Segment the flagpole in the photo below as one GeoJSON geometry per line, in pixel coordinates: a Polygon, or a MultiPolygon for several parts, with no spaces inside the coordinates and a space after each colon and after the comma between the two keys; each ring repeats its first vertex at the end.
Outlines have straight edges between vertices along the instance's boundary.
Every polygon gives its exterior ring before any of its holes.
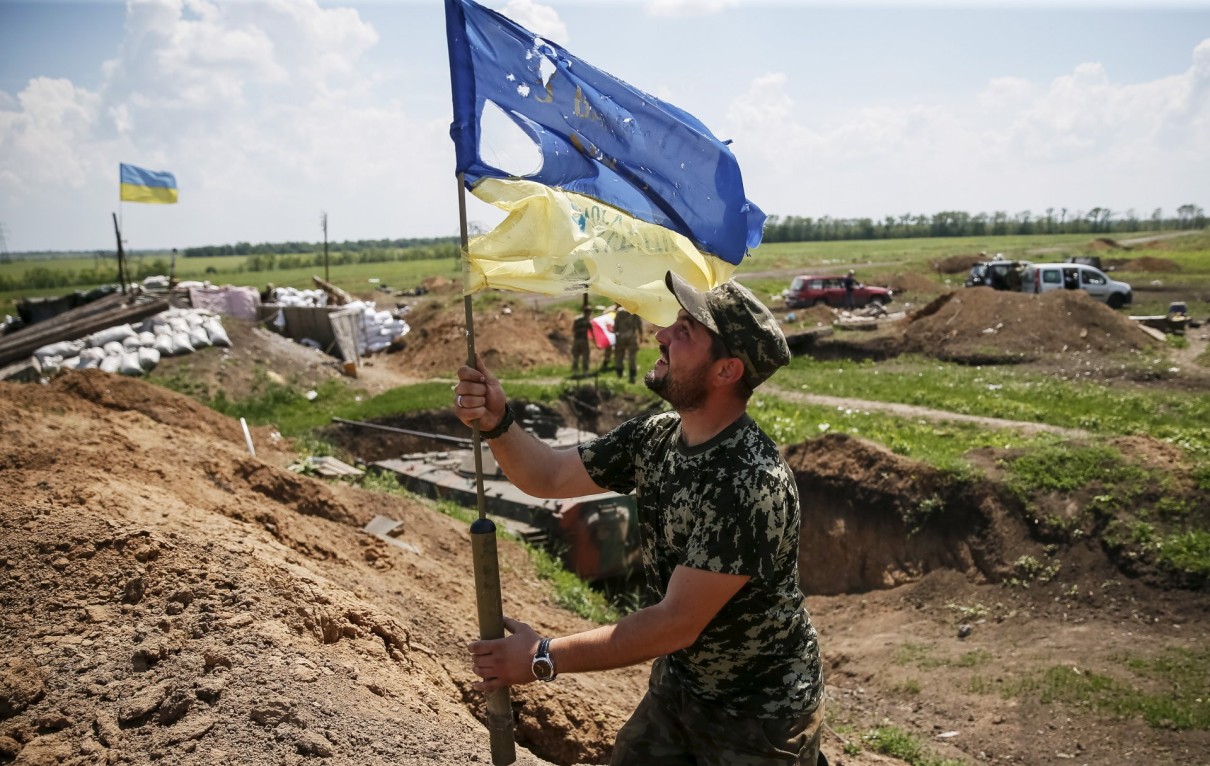
{"type": "MultiPolygon", "coordinates": [[[[495,523],[486,515],[486,497],[484,488],[481,432],[477,422],[472,427],[472,446],[474,457],[478,517],[470,526],[480,639],[496,639],[504,637],[503,613],[495,523]]],[[[492,761],[495,766],[505,766],[516,761],[513,717],[509,687],[504,687],[486,694],[487,715],[492,761]]],[[[469,271],[468,233],[464,179],[463,174],[458,173],[460,231],[468,366],[475,367],[476,361],[472,300],[470,294],[465,292],[469,271]]]]}
{"type": "Polygon", "coordinates": [[[118,216],[114,214],[113,219],[117,244],[117,254],[118,276],[121,294],[124,295],[128,292],[123,267],[123,253],[122,232],[118,216]]]}

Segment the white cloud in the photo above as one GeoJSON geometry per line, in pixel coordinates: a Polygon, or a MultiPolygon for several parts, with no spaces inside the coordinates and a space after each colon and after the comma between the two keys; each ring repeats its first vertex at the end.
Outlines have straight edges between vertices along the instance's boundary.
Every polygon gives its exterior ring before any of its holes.
{"type": "Polygon", "coordinates": [[[500,12],[524,28],[550,41],[566,47],[570,36],[566,26],[553,7],[528,0],[510,0],[500,11],[500,12]]]}
{"type": "Polygon", "coordinates": [[[0,110],[0,162],[5,174],[0,190],[8,194],[18,195],[34,187],[43,185],[77,187],[83,183],[86,176],[77,147],[80,142],[87,139],[95,124],[100,101],[98,95],[76,87],[69,80],[40,77],[32,80],[17,98],[18,110],[0,110]]]}
{"type": "MultiPolygon", "coordinates": [[[[447,200],[455,197],[447,119],[415,118],[406,113],[399,95],[385,98],[373,92],[378,76],[364,59],[379,35],[351,9],[323,9],[312,0],[267,0],[263,2],[218,4],[200,0],[130,0],[119,56],[103,66],[103,83],[95,94],[64,80],[32,79],[15,100],[0,98],[0,193],[14,250],[26,239],[41,238],[68,207],[84,231],[70,232],[64,248],[97,241],[117,203],[117,165],[122,161],[176,174],[182,204],[150,212],[127,205],[133,246],[318,238],[319,207],[326,207],[336,236],[396,236],[412,227],[400,225],[401,217],[415,215],[430,223],[436,216],[431,178],[450,177],[447,200]]],[[[438,229],[455,230],[456,216],[438,229]]]]}
{"type": "Polygon", "coordinates": [[[727,122],[750,196],[768,212],[789,215],[878,216],[907,210],[929,213],[951,208],[973,212],[1003,209],[1013,212],[1049,203],[1123,207],[1169,199],[1169,205],[1203,197],[1207,186],[1194,180],[1200,166],[1210,178],[1210,40],[1196,46],[1191,67],[1185,73],[1141,83],[1120,83],[1100,63],[1088,62],[1049,83],[1037,85],[1020,78],[995,78],[967,101],[939,101],[904,105],[875,105],[830,112],[795,103],[789,94],[793,85],[783,73],[760,76],[728,109],[727,122]],[[1140,179],[1161,178],[1169,188],[1145,188],[1140,179]]]}
{"type": "Polygon", "coordinates": [[[647,12],[653,16],[676,17],[685,17],[711,15],[716,14],[726,9],[741,5],[739,0],[648,0],[645,7],[647,12]]]}

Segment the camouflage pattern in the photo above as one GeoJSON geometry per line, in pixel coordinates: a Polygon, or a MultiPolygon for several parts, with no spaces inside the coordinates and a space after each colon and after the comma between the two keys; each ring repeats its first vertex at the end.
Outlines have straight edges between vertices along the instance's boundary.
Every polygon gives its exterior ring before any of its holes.
{"type": "Polygon", "coordinates": [[[617,375],[621,376],[624,366],[628,367],[631,382],[634,382],[637,366],[637,355],[641,325],[641,318],[621,308],[615,315],[614,328],[616,340],[614,354],[614,362],[617,375]]]}
{"type": "Polygon", "coordinates": [[[699,700],[741,717],[793,719],[817,708],[824,688],[816,632],[810,621],[799,586],[798,567],[800,512],[795,480],[775,445],[746,414],[707,443],[688,449],[680,440],[680,416],[671,412],[631,420],[579,448],[586,469],[597,485],[621,493],[635,492],[648,595],[653,602],[663,599],[674,568],[680,565],[713,572],[748,575],[751,579],[711,622],[693,645],[668,656],[666,669],[677,685],[699,700]]]}
{"type": "Polygon", "coordinates": [[[573,373],[580,372],[588,372],[590,351],[589,341],[591,334],[591,318],[586,315],[582,315],[573,320],[572,333],[572,345],[571,349],[572,359],[571,369],[573,373]]]}
{"type": "Polygon", "coordinates": [[[792,764],[796,766],[821,766],[828,762],[820,757],[820,740],[824,718],[824,705],[820,705],[810,712],[788,720],[732,716],[714,706],[705,705],[669,681],[665,661],[661,658],[653,664],[649,690],[616,738],[610,766],[648,766],[652,764],[681,764],[696,766],[767,766],[771,764],[792,764]]]}
{"type": "Polygon", "coordinates": [[[745,368],[745,382],[753,389],[766,380],[779,368],[789,363],[791,356],[789,348],[776,317],[746,288],[734,281],[728,281],[704,293],[698,291],[678,275],[671,271],[666,274],[665,283],[685,311],[721,338],[731,355],[743,361],[745,368]]]}

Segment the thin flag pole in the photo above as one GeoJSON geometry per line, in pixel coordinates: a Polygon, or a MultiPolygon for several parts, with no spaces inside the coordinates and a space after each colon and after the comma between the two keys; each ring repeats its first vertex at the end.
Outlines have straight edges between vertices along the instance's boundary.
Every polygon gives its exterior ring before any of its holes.
{"type": "Polygon", "coordinates": [[[114,224],[117,248],[117,255],[118,275],[121,293],[124,296],[127,292],[127,288],[123,264],[124,259],[123,255],[124,251],[123,247],[121,226],[117,215],[113,215],[113,220],[114,224]]]}
{"type": "MultiPolygon", "coordinates": [[[[504,628],[495,523],[486,515],[486,498],[483,481],[482,448],[481,432],[477,422],[472,427],[472,446],[474,457],[478,517],[470,526],[480,638],[486,640],[504,638],[504,628]]],[[[492,761],[495,766],[505,766],[516,761],[514,726],[509,687],[504,687],[486,694],[487,715],[492,761]]],[[[460,171],[457,175],[460,225],[462,270],[464,290],[469,273],[469,257],[464,176],[460,171]]],[[[472,300],[469,293],[464,293],[468,366],[474,367],[476,362],[472,300]]]]}

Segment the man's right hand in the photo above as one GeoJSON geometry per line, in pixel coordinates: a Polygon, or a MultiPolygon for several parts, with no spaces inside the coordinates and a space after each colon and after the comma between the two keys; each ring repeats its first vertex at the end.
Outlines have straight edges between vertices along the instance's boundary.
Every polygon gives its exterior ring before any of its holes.
{"type": "Polygon", "coordinates": [[[458,382],[454,388],[454,413],[458,419],[469,427],[473,427],[477,420],[480,430],[489,431],[497,426],[504,417],[506,398],[500,382],[485,366],[480,356],[476,354],[475,367],[463,366],[458,371],[458,382]]]}

